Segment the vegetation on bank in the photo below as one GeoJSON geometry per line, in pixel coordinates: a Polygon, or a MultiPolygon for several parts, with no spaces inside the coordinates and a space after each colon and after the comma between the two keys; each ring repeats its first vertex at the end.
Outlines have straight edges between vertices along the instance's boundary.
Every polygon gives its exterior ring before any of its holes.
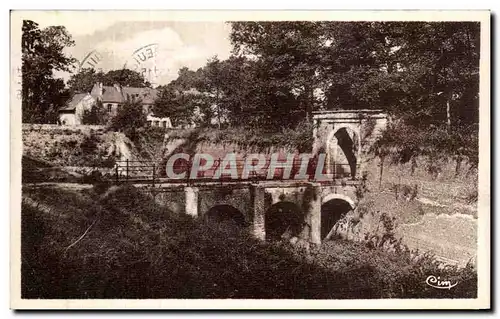
{"type": "Polygon", "coordinates": [[[259,242],[230,222],[219,224],[196,220],[184,215],[176,215],[133,188],[99,188],[78,192],[53,188],[24,189],[22,211],[22,298],[306,298],[335,299],[342,298],[475,298],[477,289],[477,272],[470,266],[461,269],[450,267],[442,269],[430,258],[425,258],[416,263],[410,260],[407,255],[387,253],[360,243],[341,241],[330,241],[306,253],[282,242],[259,242]],[[459,284],[452,289],[435,289],[425,284],[428,275],[441,276],[459,284]]]}
{"type": "Polygon", "coordinates": [[[219,129],[210,127],[205,127],[181,130],[176,129],[167,131],[168,140],[183,139],[194,145],[201,143],[211,143],[223,145],[228,144],[236,145],[242,149],[265,151],[274,148],[286,148],[292,151],[297,150],[301,152],[310,152],[313,144],[313,133],[312,123],[304,121],[294,128],[284,128],[280,130],[276,130],[257,128],[228,127],[219,129]]]}
{"type": "Polygon", "coordinates": [[[455,163],[455,174],[460,175],[462,167],[468,167],[469,171],[474,171],[478,166],[479,157],[478,146],[478,125],[463,126],[460,130],[442,126],[433,126],[425,128],[409,124],[402,121],[398,121],[390,124],[387,128],[371,147],[370,152],[379,158],[383,165],[385,161],[391,164],[403,164],[410,163],[412,173],[419,165],[417,159],[422,158],[427,159],[427,169],[430,174],[436,176],[440,173],[439,163],[445,161],[455,163]]]}

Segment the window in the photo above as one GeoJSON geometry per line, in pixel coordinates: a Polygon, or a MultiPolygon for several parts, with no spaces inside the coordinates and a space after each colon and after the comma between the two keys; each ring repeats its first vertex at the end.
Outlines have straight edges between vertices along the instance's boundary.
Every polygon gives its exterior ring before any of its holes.
{"type": "Polygon", "coordinates": [[[107,104],[107,111],[110,112],[112,111],[112,104],[107,104]]]}

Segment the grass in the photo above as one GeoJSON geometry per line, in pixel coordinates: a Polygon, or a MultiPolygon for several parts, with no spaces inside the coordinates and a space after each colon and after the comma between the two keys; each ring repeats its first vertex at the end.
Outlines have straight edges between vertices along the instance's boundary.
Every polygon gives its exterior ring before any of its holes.
{"type": "Polygon", "coordinates": [[[209,128],[199,128],[183,130],[172,130],[168,132],[170,139],[185,139],[195,144],[203,142],[208,142],[222,145],[231,144],[250,151],[263,151],[275,148],[287,148],[291,150],[297,149],[301,152],[310,152],[313,144],[312,125],[307,123],[303,123],[293,129],[289,128],[285,128],[278,131],[271,131],[255,128],[249,128],[231,127],[219,129],[209,128]]]}
{"type": "MultiPolygon", "coordinates": [[[[385,165],[381,184],[379,184],[380,170],[378,166],[379,160],[374,160],[367,162],[364,169],[368,172],[368,188],[372,197],[380,203],[387,202],[396,202],[394,186],[401,186],[411,188],[417,187],[416,199],[424,199],[430,204],[420,205],[427,211],[431,211],[437,214],[453,214],[458,213],[477,216],[477,210],[473,209],[477,201],[477,171],[464,164],[461,169],[457,171],[454,163],[450,162],[438,162],[433,164],[439,166],[441,173],[436,177],[428,173],[426,165],[427,160],[423,158],[418,161],[418,167],[411,173],[411,164],[399,164],[385,165]],[[377,200],[377,198],[384,198],[384,200],[377,200]],[[433,201],[435,205],[430,205],[433,201]]],[[[379,209],[385,209],[387,208],[383,204],[379,209]]],[[[398,195],[402,195],[401,190],[398,195]]],[[[405,213],[401,209],[400,213],[405,213]]]]}
{"type": "Polygon", "coordinates": [[[477,289],[476,271],[471,268],[460,269],[454,268],[438,269],[431,259],[425,259],[419,263],[412,262],[403,255],[389,254],[358,243],[334,241],[323,244],[307,254],[281,242],[270,243],[255,240],[245,231],[230,223],[215,224],[172,213],[132,187],[75,191],[52,188],[24,189],[22,211],[22,298],[292,298],[311,299],[378,298],[459,298],[475,298],[477,289]],[[460,282],[452,290],[438,290],[425,285],[425,279],[429,274],[460,282]]]}

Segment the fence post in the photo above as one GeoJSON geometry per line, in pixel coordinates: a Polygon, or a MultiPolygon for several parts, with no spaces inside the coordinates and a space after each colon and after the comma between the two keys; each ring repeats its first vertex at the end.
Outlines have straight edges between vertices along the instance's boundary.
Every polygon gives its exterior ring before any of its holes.
{"type": "MultiPolygon", "coordinates": [[[[186,167],[185,168],[186,172],[185,178],[183,180],[184,183],[185,181],[187,185],[191,185],[191,182],[190,175],[192,167],[192,163],[190,159],[186,161],[184,165],[184,161],[181,167],[182,168],[186,167]]],[[[172,170],[174,167],[173,165],[172,170]]]]}
{"type": "Polygon", "coordinates": [[[222,184],[222,170],[221,159],[219,156],[218,160],[218,164],[220,172],[219,176],[220,184],[222,184]]]}
{"type": "Polygon", "coordinates": [[[129,159],[126,159],[126,180],[128,183],[129,177],[129,159]]]}
{"type": "Polygon", "coordinates": [[[115,167],[115,176],[116,184],[118,184],[119,180],[119,175],[118,162],[116,162],[115,167]]]}
{"type": "Polygon", "coordinates": [[[155,163],[153,163],[153,176],[152,185],[154,189],[155,186],[155,163]]]}

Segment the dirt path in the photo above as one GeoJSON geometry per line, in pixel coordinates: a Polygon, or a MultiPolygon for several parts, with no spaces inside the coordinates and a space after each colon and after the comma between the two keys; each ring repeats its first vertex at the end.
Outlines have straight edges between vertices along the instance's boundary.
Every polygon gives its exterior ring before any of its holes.
{"type": "Polygon", "coordinates": [[[470,215],[458,214],[451,215],[443,214],[424,214],[420,222],[413,224],[402,224],[398,230],[403,237],[404,242],[412,249],[417,249],[423,251],[431,251],[451,263],[455,263],[463,266],[471,259],[475,259],[477,251],[477,220],[470,215]]]}

